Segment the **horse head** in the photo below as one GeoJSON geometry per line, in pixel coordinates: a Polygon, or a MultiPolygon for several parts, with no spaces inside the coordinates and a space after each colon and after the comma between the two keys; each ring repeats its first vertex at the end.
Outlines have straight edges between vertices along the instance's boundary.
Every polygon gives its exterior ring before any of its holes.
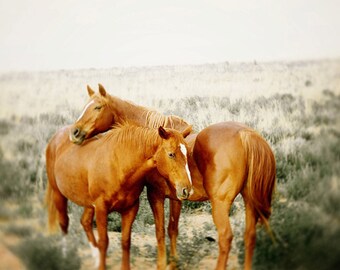
{"type": "Polygon", "coordinates": [[[114,112],[110,106],[109,98],[110,98],[103,86],[99,83],[99,93],[95,93],[90,86],[87,86],[88,96],[89,94],[90,99],[84,108],[80,116],[72,126],[70,130],[70,139],[73,143],[80,144],[86,139],[96,135],[96,134],[107,131],[115,123],[116,117],[114,112]]]}
{"type": "Polygon", "coordinates": [[[160,174],[169,181],[172,186],[176,189],[177,198],[181,200],[186,199],[193,193],[191,175],[188,166],[188,150],[187,145],[184,139],[187,135],[189,135],[192,129],[192,126],[190,126],[181,133],[173,129],[164,129],[163,127],[159,127],[158,132],[160,136],[163,140],[161,145],[156,153],[155,157],[157,169],[160,174]]]}

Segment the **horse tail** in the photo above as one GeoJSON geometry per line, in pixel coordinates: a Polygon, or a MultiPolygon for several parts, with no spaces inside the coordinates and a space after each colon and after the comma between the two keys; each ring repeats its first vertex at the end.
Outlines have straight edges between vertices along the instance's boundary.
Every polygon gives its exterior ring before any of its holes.
{"type": "Polygon", "coordinates": [[[275,187],[276,171],[276,164],[273,152],[267,142],[256,132],[250,129],[245,129],[240,131],[240,136],[246,155],[248,173],[247,180],[245,187],[249,202],[255,211],[258,218],[262,221],[271,237],[274,238],[270,228],[268,220],[271,214],[271,206],[273,191],[275,187]]]}
{"type": "Polygon", "coordinates": [[[56,181],[55,180],[54,173],[55,153],[52,144],[53,146],[52,140],[48,145],[46,151],[46,167],[47,177],[48,179],[46,192],[45,197],[45,204],[47,208],[48,212],[48,229],[51,234],[57,230],[57,209],[54,200],[54,191],[52,186],[51,183],[56,181]]]}

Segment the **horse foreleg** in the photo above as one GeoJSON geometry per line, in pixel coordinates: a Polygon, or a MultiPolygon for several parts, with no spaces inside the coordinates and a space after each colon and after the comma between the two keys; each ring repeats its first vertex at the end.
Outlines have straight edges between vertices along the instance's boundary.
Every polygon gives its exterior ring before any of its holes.
{"type": "Polygon", "coordinates": [[[165,233],[164,208],[164,204],[165,196],[159,195],[159,191],[152,191],[148,188],[147,192],[149,203],[151,207],[154,217],[156,234],[158,254],[157,252],[157,269],[166,269],[166,254],[165,237],[165,233]]]}
{"type": "Polygon", "coordinates": [[[121,269],[127,270],[130,269],[130,256],[131,236],[131,232],[133,221],[134,221],[139,208],[139,199],[131,208],[121,214],[122,218],[122,264],[121,269]]]}
{"type": "Polygon", "coordinates": [[[246,270],[250,270],[252,267],[252,259],[254,251],[256,240],[256,229],[257,217],[253,207],[249,204],[245,196],[242,197],[244,197],[245,207],[246,220],[246,225],[244,237],[245,245],[245,260],[244,269],[246,270]]]}
{"type": "Polygon", "coordinates": [[[99,252],[96,239],[95,238],[93,231],[93,226],[94,211],[95,211],[94,207],[85,207],[84,210],[83,214],[81,218],[81,223],[88,239],[92,252],[92,254],[95,259],[95,267],[99,267],[99,252]]]}
{"type": "Polygon", "coordinates": [[[97,247],[97,243],[93,232],[93,227],[92,227],[94,215],[95,210],[94,207],[85,207],[84,210],[83,214],[81,218],[81,223],[89,241],[94,247],[97,247]]]}
{"type": "Polygon", "coordinates": [[[231,248],[231,244],[233,236],[229,219],[229,213],[231,205],[231,202],[228,202],[217,199],[211,201],[212,203],[212,210],[213,220],[217,229],[218,234],[219,252],[217,264],[215,269],[225,269],[227,264],[228,256],[231,248]]]}
{"type": "Polygon", "coordinates": [[[107,219],[108,211],[106,207],[104,202],[100,203],[95,204],[95,211],[96,219],[98,234],[98,246],[100,255],[99,270],[103,270],[105,269],[106,261],[106,255],[109,239],[108,241],[107,226],[107,219]]]}
{"type": "Polygon", "coordinates": [[[176,269],[177,259],[178,261],[177,248],[177,244],[178,228],[178,224],[180,216],[181,207],[182,205],[181,201],[175,200],[170,200],[170,215],[168,229],[168,233],[170,240],[170,269],[176,269]]]}

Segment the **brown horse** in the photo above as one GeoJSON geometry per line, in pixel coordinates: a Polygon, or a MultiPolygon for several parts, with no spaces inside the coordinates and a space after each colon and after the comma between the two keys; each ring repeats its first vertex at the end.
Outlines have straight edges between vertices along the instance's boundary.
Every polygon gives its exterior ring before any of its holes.
{"type": "Polygon", "coordinates": [[[80,116],[71,129],[70,136],[71,141],[77,144],[81,144],[86,139],[94,136],[99,133],[106,131],[110,128],[112,124],[126,122],[126,121],[133,122],[139,125],[157,128],[161,126],[175,129],[181,132],[190,126],[190,125],[180,118],[174,115],[166,116],[157,112],[121,99],[120,98],[109,95],[101,84],[99,84],[99,92],[97,95],[88,85],[87,88],[90,99],[80,116]]]}
{"type": "MultiPolygon", "coordinates": [[[[189,153],[188,162],[194,191],[188,200],[197,201],[211,200],[214,220],[218,231],[220,252],[216,269],[225,269],[232,237],[228,214],[231,204],[238,193],[242,194],[245,202],[246,210],[246,225],[245,236],[246,248],[245,269],[250,269],[255,242],[255,226],[259,219],[269,228],[268,221],[270,214],[271,199],[275,183],[275,159],[269,146],[261,136],[246,126],[239,123],[229,122],[209,126],[197,135],[189,135],[186,139],[189,146],[189,153]],[[220,210],[226,214],[218,215],[220,210]]],[[[164,198],[170,198],[170,214],[168,230],[171,246],[170,253],[171,257],[177,258],[176,241],[178,233],[178,224],[181,206],[181,202],[177,200],[175,191],[158,174],[154,172],[147,176],[148,198],[155,217],[156,232],[158,247],[158,254],[157,265],[159,269],[165,269],[166,265],[165,233],[164,226],[164,198]]],[[[96,101],[90,102],[94,100],[92,90],[89,92],[91,99],[76,124],[82,123],[82,129],[97,133],[101,130],[106,130],[110,128],[110,124],[102,125],[98,128],[93,128],[95,124],[99,122],[101,116],[95,112],[96,101]]],[[[123,108],[116,108],[123,116],[123,108]]],[[[129,116],[134,108],[130,106],[129,116]]],[[[146,120],[140,119],[140,125],[146,120]]],[[[175,267],[175,261],[170,266],[175,267]]],[[[136,111],[140,110],[138,105],[136,111]]],[[[134,115],[133,119],[138,118],[134,115]]],[[[126,117],[121,116],[124,120],[126,117]]]]}
{"type": "MultiPolygon", "coordinates": [[[[189,154],[188,161],[194,193],[187,200],[194,201],[211,200],[213,220],[218,231],[219,253],[216,269],[225,269],[231,245],[232,235],[229,219],[229,210],[236,196],[241,193],[245,202],[246,216],[246,225],[244,237],[245,243],[245,269],[251,269],[252,258],[255,245],[256,233],[256,224],[259,220],[270,230],[268,221],[271,211],[271,203],[275,182],[275,161],[274,156],[268,144],[258,133],[246,126],[235,122],[226,122],[212,125],[204,129],[198,134],[189,135],[186,139],[189,146],[189,154]]],[[[154,174],[147,183],[149,200],[155,216],[159,256],[158,264],[159,268],[164,268],[166,261],[165,253],[164,212],[164,198],[170,198],[170,214],[168,230],[170,241],[170,256],[175,259],[171,263],[171,268],[175,268],[177,259],[176,242],[178,231],[178,224],[181,206],[181,202],[177,200],[174,192],[164,181],[159,180],[163,178],[154,174]]]]}
{"type": "Polygon", "coordinates": [[[139,196],[144,186],[144,176],[154,169],[171,183],[176,191],[177,199],[186,199],[189,195],[191,189],[190,176],[187,169],[186,143],[183,136],[187,135],[188,131],[182,134],[175,130],[162,128],[154,129],[126,124],[113,129],[102,136],[87,141],[81,148],[68,140],[68,127],[63,133],[58,133],[52,139],[46,150],[46,162],[48,178],[48,184],[46,196],[49,213],[49,224],[52,229],[57,220],[62,230],[66,235],[68,227],[67,202],[68,199],[85,208],[81,222],[91,244],[99,249],[100,257],[99,269],[105,269],[106,252],[108,247],[107,224],[107,215],[114,210],[122,214],[122,246],[123,250],[122,263],[122,269],[129,269],[129,255],[131,227],[137,213],[139,204],[139,196]],[[92,220],[95,213],[99,239],[97,243],[92,230],[92,220]]]}

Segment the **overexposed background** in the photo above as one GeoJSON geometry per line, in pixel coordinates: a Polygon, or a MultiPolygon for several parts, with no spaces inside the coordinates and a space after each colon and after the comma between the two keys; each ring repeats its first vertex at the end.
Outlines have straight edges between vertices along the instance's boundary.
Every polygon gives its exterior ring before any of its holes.
{"type": "Polygon", "coordinates": [[[71,0],[51,1],[35,0],[31,1],[21,0],[6,1],[0,0],[0,70],[31,70],[120,67],[135,66],[199,64],[229,61],[273,61],[304,60],[340,57],[340,16],[338,16],[340,5],[338,0],[300,0],[260,1],[243,0],[239,1],[223,0],[176,0],[172,1],[142,0],[113,1],[109,0],[89,1],[71,0]]]}
{"type": "MultiPolygon", "coordinates": [[[[61,252],[58,238],[51,238],[45,233],[47,214],[43,201],[47,179],[45,168],[45,147],[60,127],[71,124],[77,119],[88,100],[86,85],[90,85],[97,91],[97,84],[102,83],[110,94],[154,109],[165,114],[175,114],[185,119],[198,131],[211,124],[224,121],[236,121],[244,123],[258,131],[272,147],[277,163],[277,185],[270,224],[278,240],[275,246],[259,227],[254,262],[255,269],[334,269],[334,265],[339,265],[340,175],[339,165],[340,149],[340,2],[333,0],[284,0],[270,1],[174,0],[170,1],[152,0],[66,0],[54,1],[32,0],[0,0],[0,205],[0,269],[23,269],[22,264],[35,264],[38,270],[44,262],[55,269],[63,269],[71,263],[81,265],[81,270],[93,269],[93,259],[84,233],[79,223],[82,208],[70,204],[70,232],[67,238],[68,249],[74,252],[65,257],[61,252]]],[[[216,262],[219,244],[207,241],[207,236],[217,239],[217,233],[212,220],[209,203],[197,204],[190,202],[184,206],[179,226],[178,248],[180,256],[181,269],[210,269],[216,262]]],[[[139,213],[134,225],[132,237],[132,269],[156,269],[156,243],[152,213],[143,192],[139,213]]],[[[234,236],[228,269],[242,269],[244,208],[239,197],[230,212],[234,236]]],[[[120,224],[120,216],[110,216],[109,269],[119,269],[121,258],[120,233],[116,231],[120,224]]]]}

